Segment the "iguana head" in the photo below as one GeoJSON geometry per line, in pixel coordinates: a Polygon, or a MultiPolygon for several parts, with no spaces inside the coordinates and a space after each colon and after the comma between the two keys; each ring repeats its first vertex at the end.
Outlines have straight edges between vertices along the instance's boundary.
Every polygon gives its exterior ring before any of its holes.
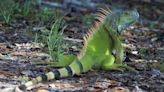
{"type": "Polygon", "coordinates": [[[120,32],[131,25],[132,24],[138,21],[139,17],[139,12],[138,14],[137,10],[121,10],[113,12],[113,21],[111,22],[114,22],[114,25],[118,32],[120,32]]]}
{"type": "MultiPolygon", "coordinates": [[[[103,23],[104,23],[108,30],[108,28],[115,30],[114,31],[120,32],[131,25],[132,24],[138,21],[139,19],[139,14],[136,9],[128,10],[117,10],[119,9],[111,11],[110,9],[105,9],[101,8],[100,7],[99,12],[96,13],[96,18],[98,21],[98,22],[96,21],[94,25],[100,24],[103,23]]],[[[96,29],[95,26],[91,27],[95,29],[96,29]]]]}

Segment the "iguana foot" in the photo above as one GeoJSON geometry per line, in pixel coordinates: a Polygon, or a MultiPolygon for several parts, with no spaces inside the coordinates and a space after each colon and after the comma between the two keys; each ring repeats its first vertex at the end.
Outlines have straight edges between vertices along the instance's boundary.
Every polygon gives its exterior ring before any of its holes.
{"type": "Polygon", "coordinates": [[[138,73],[140,71],[138,71],[132,67],[125,64],[115,64],[111,65],[109,68],[108,66],[108,70],[115,70],[123,72],[123,71],[128,70],[128,71],[138,73]]]}

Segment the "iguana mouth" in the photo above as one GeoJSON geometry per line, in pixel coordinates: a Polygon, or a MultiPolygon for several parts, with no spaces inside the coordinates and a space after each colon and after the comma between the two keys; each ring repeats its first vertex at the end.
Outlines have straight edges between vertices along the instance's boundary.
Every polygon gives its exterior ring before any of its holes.
{"type": "Polygon", "coordinates": [[[128,28],[137,24],[138,22],[133,23],[133,22],[128,23],[130,24],[121,25],[124,27],[120,28],[118,26],[117,31],[117,32],[119,35],[124,31],[128,29],[128,28]]]}

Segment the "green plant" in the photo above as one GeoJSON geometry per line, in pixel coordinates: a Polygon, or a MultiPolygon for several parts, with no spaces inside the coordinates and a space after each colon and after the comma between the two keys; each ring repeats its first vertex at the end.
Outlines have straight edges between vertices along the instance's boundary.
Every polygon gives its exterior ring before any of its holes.
{"type": "MultiPolygon", "coordinates": [[[[58,61],[59,58],[61,54],[62,50],[61,47],[62,49],[63,40],[63,36],[62,36],[64,31],[67,26],[65,26],[61,23],[64,23],[62,22],[62,18],[60,17],[61,18],[57,18],[51,27],[51,29],[49,33],[46,31],[46,30],[45,28],[40,36],[41,36],[41,39],[43,46],[46,46],[47,43],[48,48],[48,52],[50,56],[50,61],[58,61]]],[[[38,33],[36,31],[34,39],[34,43],[38,43],[39,42],[38,38],[39,39],[38,33]]]]}
{"type": "Polygon", "coordinates": [[[94,16],[92,15],[85,15],[83,19],[83,24],[87,27],[89,27],[92,23],[94,20],[94,16]]]}
{"type": "Polygon", "coordinates": [[[159,69],[163,72],[164,72],[164,60],[161,60],[160,63],[159,69]]]}
{"type": "Polygon", "coordinates": [[[38,33],[36,32],[35,34],[34,43],[37,44],[38,42],[38,33]]]}
{"type": "Polygon", "coordinates": [[[9,24],[12,16],[13,15],[16,3],[15,4],[14,0],[3,0],[5,1],[1,1],[0,6],[0,15],[1,21],[2,19],[5,23],[9,24]]]}
{"type": "Polygon", "coordinates": [[[45,47],[47,39],[46,32],[45,32],[43,34],[42,32],[41,38],[41,42],[42,40],[43,47],[45,47]]]}
{"type": "Polygon", "coordinates": [[[32,6],[36,4],[36,0],[24,0],[21,2],[17,1],[15,9],[15,13],[18,14],[20,14],[26,17],[30,15],[36,14],[35,13],[35,8],[32,6]]]}
{"type": "Polygon", "coordinates": [[[2,16],[5,22],[5,23],[9,24],[11,18],[11,14],[6,11],[1,11],[2,16]]]}
{"type": "Polygon", "coordinates": [[[32,5],[33,1],[31,0],[25,0],[25,3],[24,1],[22,8],[21,6],[21,11],[24,16],[27,16],[31,14],[29,13],[31,13],[33,9],[32,10],[32,5]]]}
{"type": "Polygon", "coordinates": [[[62,37],[62,35],[64,31],[67,26],[63,26],[62,23],[62,19],[63,18],[59,17],[54,21],[56,22],[52,25],[51,30],[48,36],[48,49],[50,56],[51,61],[55,61],[58,60],[59,57],[61,52],[62,37]],[[60,27],[62,27],[62,28],[60,31],[60,27]],[[55,48],[55,53],[54,51],[55,48]]]}
{"type": "Polygon", "coordinates": [[[147,51],[147,49],[145,48],[141,48],[140,47],[139,52],[142,56],[146,55],[147,51]]]}
{"type": "Polygon", "coordinates": [[[53,10],[47,7],[44,7],[44,8],[37,12],[36,14],[36,18],[42,21],[47,21],[51,20],[51,19],[54,15],[54,14],[53,10]]]}

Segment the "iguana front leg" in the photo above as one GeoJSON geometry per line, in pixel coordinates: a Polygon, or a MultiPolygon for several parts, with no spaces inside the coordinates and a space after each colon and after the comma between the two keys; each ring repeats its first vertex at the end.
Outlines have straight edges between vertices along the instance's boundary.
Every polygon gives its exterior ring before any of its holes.
{"type": "Polygon", "coordinates": [[[119,38],[118,36],[114,35],[113,38],[114,36],[113,40],[114,38],[114,47],[115,53],[114,51],[115,57],[115,63],[118,64],[123,64],[124,59],[123,61],[124,57],[124,49],[122,43],[119,38]]]}
{"type": "Polygon", "coordinates": [[[111,66],[114,68],[120,68],[118,69],[122,68],[126,69],[130,71],[135,72],[137,73],[138,71],[131,67],[126,64],[123,63],[124,59],[124,49],[121,41],[118,35],[117,34],[112,36],[114,40],[114,44],[115,56],[115,63],[111,66]]]}
{"type": "Polygon", "coordinates": [[[119,34],[115,31],[106,25],[104,27],[109,36],[110,40],[111,38],[112,44],[109,45],[112,45],[111,51],[112,50],[111,52],[114,54],[115,58],[115,63],[118,64],[122,64],[123,62],[124,54],[124,50],[122,44],[122,42],[120,40],[119,34]]]}
{"type": "Polygon", "coordinates": [[[102,68],[106,69],[115,70],[124,71],[122,70],[126,69],[133,72],[138,72],[138,71],[131,67],[125,64],[123,64],[124,54],[124,49],[121,41],[119,37],[118,33],[109,28],[106,27],[105,29],[106,29],[111,40],[113,45],[111,49],[111,52],[115,54],[114,56],[112,55],[110,55],[106,58],[109,58],[105,60],[107,61],[103,61],[107,63],[105,63],[104,63],[104,67],[102,68]],[[111,63],[111,58],[113,59],[114,57],[114,63],[110,65],[108,63],[111,63]]]}

